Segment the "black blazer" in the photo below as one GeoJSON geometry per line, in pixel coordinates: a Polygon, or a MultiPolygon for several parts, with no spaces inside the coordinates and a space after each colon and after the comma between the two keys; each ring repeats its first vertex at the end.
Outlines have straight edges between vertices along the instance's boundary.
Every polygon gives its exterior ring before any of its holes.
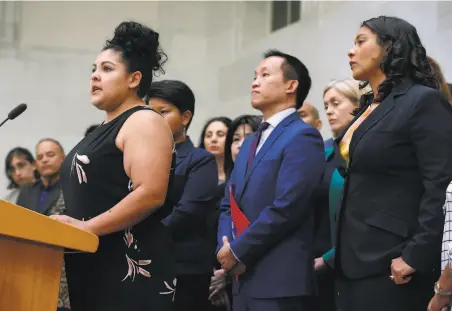
{"type": "Polygon", "coordinates": [[[336,265],[346,277],[355,279],[378,274],[389,274],[392,259],[401,256],[407,264],[420,272],[429,272],[440,265],[441,244],[444,224],[443,205],[445,201],[446,188],[452,179],[452,109],[439,91],[414,83],[407,79],[393,89],[392,93],[382,102],[354,132],[350,145],[350,163],[346,175],[343,204],[339,215],[336,256],[336,265]]]}
{"type": "MultiPolygon", "coordinates": [[[[41,194],[44,190],[44,186],[41,181],[38,181],[33,184],[28,184],[21,186],[19,196],[17,201],[17,205],[21,206],[39,213],[46,215],[51,215],[55,206],[58,202],[58,198],[62,197],[61,186],[59,182],[50,187],[48,190],[49,193],[43,204],[41,208],[38,208],[38,206],[41,194]]],[[[60,201],[64,203],[63,199],[60,201]]]]}

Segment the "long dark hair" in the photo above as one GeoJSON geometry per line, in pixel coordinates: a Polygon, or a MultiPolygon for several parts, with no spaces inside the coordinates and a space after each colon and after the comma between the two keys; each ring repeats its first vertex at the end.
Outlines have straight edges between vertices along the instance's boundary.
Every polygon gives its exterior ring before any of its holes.
{"type": "MultiPolygon", "coordinates": [[[[35,160],[32,154],[28,149],[21,147],[17,147],[9,151],[5,159],[5,173],[9,181],[9,183],[7,187],[7,189],[15,189],[19,187],[16,182],[15,182],[11,176],[10,172],[12,168],[11,163],[14,157],[19,157],[24,158],[27,162],[32,163],[30,164],[35,163],[35,160]]],[[[34,178],[38,179],[39,178],[39,174],[36,169],[34,173],[35,174],[34,178]]]]}
{"type": "MultiPolygon", "coordinates": [[[[377,43],[384,48],[386,48],[386,53],[380,66],[381,69],[387,78],[379,85],[377,94],[373,96],[373,102],[377,102],[381,103],[391,92],[394,87],[399,84],[405,78],[410,78],[416,83],[432,88],[439,89],[438,83],[434,77],[434,73],[428,61],[426,51],[418,35],[416,28],[405,20],[395,17],[380,16],[362,22],[361,27],[367,27],[377,35],[377,43]]],[[[371,102],[368,101],[363,104],[367,105],[371,102]]],[[[366,101],[366,95],[362,98],[366,101]]]]}
{"type": "Polygon", "coordinates": [[[233,120],[229,128],[226,138],[225,142],[224,163],[224,171],[226,176],[226,180],[228,180],[231,174],[234,167],[234,163],[232,159],[232,155],[231,148],[234,134],[238,127],[242,125],[250,125],[254,133],[257,130],[262,120],[261,117],[249,115],[242,115],[233,120]]]}
{"type": "Polygon", "coordinates": [[[204,138],[206,134],[206,131],[209,125],[212,123],[217,121],[221,122],[228,128],[228,132],[231,125],[232,120],[230,118],[222,116],[218,117],[215,117],[208,120],[203,127],[200,137],[199,144],[199,148],[205,149],[204,138]]]}

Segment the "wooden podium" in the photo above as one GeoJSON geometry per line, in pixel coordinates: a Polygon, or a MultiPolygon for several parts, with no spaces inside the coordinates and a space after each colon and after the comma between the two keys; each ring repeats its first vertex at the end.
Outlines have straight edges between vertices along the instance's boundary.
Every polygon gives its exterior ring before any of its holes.
{"type": "Polygon", "coordinates": [[[77,228],[61,223],[50,218],[6,201],[0,200],[0,311],[56,311],[57,305],[64,250],[66,248],[72,250],[94,253],[98,246],[98,237],[77,228]]]}

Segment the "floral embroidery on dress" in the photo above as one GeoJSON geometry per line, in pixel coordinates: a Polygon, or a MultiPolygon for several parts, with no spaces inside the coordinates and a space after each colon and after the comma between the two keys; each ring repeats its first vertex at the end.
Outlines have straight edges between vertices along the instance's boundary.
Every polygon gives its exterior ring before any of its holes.
{"type": "Polygon", "coordinates": [[[136,274],[140,274],[148,278],[152,277],[151,276],[151,275],[148,271],[141,267],[142,266],[146,266],[148,265],[153,261],[149,260],[139,260],[138,262],[132,259],[126,254],[125,256],[128,264],[128,270],[127,274],[122,281],[124,281],[128,278],[132,278],[132,283],[135,279],[136,274]]]}
{"type": "Polygon", "coordinates": [[[174,277],[172,284],[174,286],[170,286],[165,280],[164,283],[165,287],[169,290],[165,292],[160,292],[161,295],[167,295],[172,294],[172,299],[174,302],[174,298],[176,290],[177,279],[175,278],[174,277]]]}
{"type": "Polygon", "coordinates": [[[128,248],[130,248],[130,247],[134,241],[134,238],[132,232],[131,234],[131,230],[130,228],[125,230],[125,237],[123,237],[124,240],[128,248]]]}
{"type": "Polygon", "coordinates": [[[80,184],[82,184],[82,182],[87,183],[87,178],[85,173],[81,164],[77,163],[78,161],[85,165],[90,163],[90,162],[89,158],[85,155],[78,155],[78,153],[75,153],[75,154],[72,161],[71,170],[71,176],[73,173],[74,167],[76,170],[79,183],[80,184]]]}
{"type": "MultiPolygon", "coordinates": [[[[128,266],[128,270],[126,275],[123,279],[122,282],[126,280],[127,278],[131,278],[132,282],[135,280],[135,275],[139,274],[145,277],[150,278],[151,276],[150,272],[142,267],[152,264],[152,260],[149,259],[145,260],[135,260],[131,258],[126,254],[125,256],[128,266]]],[[[137,249],[137,242],[133,235],[130,228],[124,230],[124,235],[123,239],[128,249],[133,245],[134,245],[133,249],[137,249]]]]}

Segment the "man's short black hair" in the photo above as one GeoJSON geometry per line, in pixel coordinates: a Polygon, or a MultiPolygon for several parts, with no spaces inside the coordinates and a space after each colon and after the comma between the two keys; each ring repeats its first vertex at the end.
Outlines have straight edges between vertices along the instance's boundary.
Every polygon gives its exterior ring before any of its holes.
{"type": "Polygon", "coordinates": [[[272,49],[264,53],[264,58],[275,57],[280,57],[284,59],[284,61],[281,68],[283,72],[284,78],[288,80],[298,80],[298,86],[296,94],[296,109],[301,108],[310,90],[312,82],[307,67],[297,58],[291,55],[282,52],[278,50],[272,49]]]}

